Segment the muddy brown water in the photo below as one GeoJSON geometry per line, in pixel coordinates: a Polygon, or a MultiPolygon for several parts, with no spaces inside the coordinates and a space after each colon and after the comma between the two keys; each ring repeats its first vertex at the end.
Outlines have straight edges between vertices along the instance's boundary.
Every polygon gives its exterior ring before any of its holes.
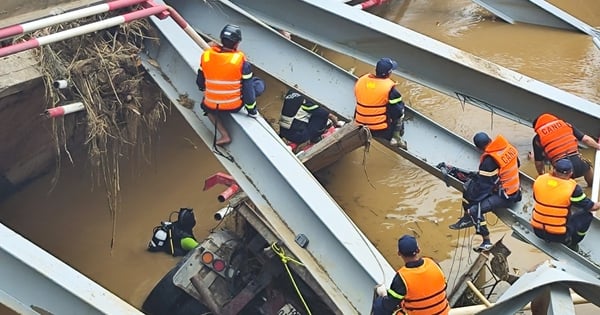
{"type": "MultiPolygon", "coordinates": [[[[162,127],[151,157],[151,165],[139,160],[124,161],[122,175],[121,205],[117,219],[117,236],[115,248],[110,251],[111,221],[103,190],[91,180],[85,158],[79,155],[74,165],[63,163],[57,185],[52,187],[50,175],[41,178],[0,205],[0,221],[137,307],[156,283],[177,261],[167,255],[147,253],[145,249],[153,227],[179,207],[194,207],[199,224],[195,228],[196,237],[202,238],[215,224],[211,215],[223,206],[217,202],[218,187],[203,193],[202,189],[204,178],[223,169],[208,149],[174,109],[162,127]]],[[[447,228],[460,214],[460,194],[424,171],[375,143],[363,163],[364,151],[358,150],[344,157],[336,164],[318,173],[317,177],[340,205],[365,233],[394,267],[399,265],[395,244],[399,234],[410,233],[418,235],[423,253],[441,262],[446,273],[453,275],[465,270],[475,257],[470,248],[481,240],[473,237],[471,231],[458,233],[447,228]]],[[[448,1],[444,0],[392,1],[372,12],[419,32],[600,104],[600,50],[594,46],[589,36],[574,32],[521,24],[513,25],[503,22],[469,0],[448,1]]],[[[477,131],[482,130],[495,134],[502,133],[519,148],[525,171],[533,176],[535,170],[525,154],[530,150],[532,130],[470,106],[463,107],[457,100],[397,77],[399,89],[412,107],[468,139],[477,131]]],[[[509,229],[490,215],[494,241],[503,236],[514,254],[509,257],[510,266],[524,271],[547,258],[538,251],[511,238],[509,229]]],[[[600,2],[592,0],[550,1],[595,27],[600,25],[600,2]]],[[[272,123],[276,120],[281,104],[281,97],[287,88],[267,76],[268,92],[260,98],[260,110],[272,123]]],[[[372,66],[363,64],[349,57],[322,50],[324,56],[347,69],[354,68],[357,75],[370,71],[372,66]]],[[[593,158],[592,152],[586,152],[587,157],[593,158]]],[[[477,165],[464,165],[466,169],[477,165]]]]}

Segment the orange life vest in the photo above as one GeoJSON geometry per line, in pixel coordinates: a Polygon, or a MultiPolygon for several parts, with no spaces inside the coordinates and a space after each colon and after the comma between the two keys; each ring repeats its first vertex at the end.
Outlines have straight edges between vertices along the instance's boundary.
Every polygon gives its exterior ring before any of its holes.
{"type": "Polygon", "coordinates": [[[406,294],[402,302],[402,308],[407,315],[429,315],[448,314],[450,309],[446,294],[446,280],[441,269],[434,261],[429,258],[423,257],[424,264],[415,268],[408,268],[404,266],[397,271],[405,283],[406,289],[406,294]]]}
{"type": "Polygon", "coordinates": [[[359,78],[355,85],[355,95],[357,100],[357,104],[355,112],[355,122],[366,126],[372,131],[384,130],[388,128],[387,107],[389,100],[389,92],[396,83],[389,78],[378,78],[371,74],[366,74],[359,78]]]}
{"type": "Polygon", "coordinates": [[[498,135],[493,141],[488,144],[482,156],[480,162],[488,155],[494,159],[499,166],[499,170],[498,174],[500,183],[506,195],[511,195],[515,193],[519,190],[520,186],[518,163],[518,150],[506,140],[502,135],[498,135]]]}
{"type": "Polygon", "coordinates": [[[534,228],[539,229],[551,234],[560,235],[566,234],[566,229],[567,219],[569,215],[569,207],[571,203],[570,199],[577,184],[573,179],[562,179],[546,173],[538,177],[535,181],[533,187],[534,205],[534,209],[530,223],[534,228]]]}
{"type": "Polygon", "coordinates": [[[203,52],[200,63],[205,77],[205,90],[203,103],[209,108],[215,110],[236,110],[242,106],[242,94],[241,90],[242,86],[242,69],[245,57],[241,51],[223,52],[220,47],[212,47],[203,52]]]}
{"type": "Polygon", "coordinates": [[[543,148],[547,158],[553,163],[564,157],[578,152],[578,142],[574,135],[572,126],[564,121],[550,114],[541,114],[538,118],[534,127],[536,132],[539,137],[540,143],[543,148]]]}

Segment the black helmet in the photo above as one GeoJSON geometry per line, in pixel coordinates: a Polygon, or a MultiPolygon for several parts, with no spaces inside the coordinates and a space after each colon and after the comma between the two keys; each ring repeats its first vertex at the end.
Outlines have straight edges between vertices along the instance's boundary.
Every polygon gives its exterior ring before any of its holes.
{"type": "Polygon", "coordinates": [[[242,38],[241,28],[239,26],[231,24],[227,24],[222,30],[220,34],[221,43],[225,48],[235,49],[237,45],[241,42],[242,38]]]}
{"type": "Polygon", "coordinates": [[[196,221],[193,209],[189,208],[181,208],[178,214],[178,223],[181,228],[185,229],[189,229],[193,228],[196,224],[196,221]]]}

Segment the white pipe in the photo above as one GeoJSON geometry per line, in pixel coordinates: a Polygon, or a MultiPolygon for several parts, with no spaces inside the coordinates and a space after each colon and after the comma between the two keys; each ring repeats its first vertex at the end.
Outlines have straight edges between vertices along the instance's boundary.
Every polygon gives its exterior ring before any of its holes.
{"type": "Polygon", "coordinates": [[[53,87],[57,89],[64,89],[68,87],[68,81],[66,80],[55,80],[53,83],[53,87]]]}
{"type": "Polygon", "coordinates": [[[70,29],[56,33],[54,33],[38,38],[39,46],[42,46],[56,42],[62,41],[70,38],[82,35],[104,29],[119,25],[125,23],[125,18],[122,16],[116,16],[108,19],[83,25],[75,28],[70,29]]]}
{"type": "Polygon", "coordinates": [[[233,212],[233,207],[227,206],[217,211],[214,215],[214,219],[218,221],[222,220],[225,217],[233,212]]]}
{"type": "Polygon", "coordinates": [[[23,32],[25,33],[33,31],[56,24],[62,23],[106,12],[109,10],[109,6],[107,3],[98,5],[73,11],[58,15],[49,17],[34,21],[22,24],[23,32]]]}

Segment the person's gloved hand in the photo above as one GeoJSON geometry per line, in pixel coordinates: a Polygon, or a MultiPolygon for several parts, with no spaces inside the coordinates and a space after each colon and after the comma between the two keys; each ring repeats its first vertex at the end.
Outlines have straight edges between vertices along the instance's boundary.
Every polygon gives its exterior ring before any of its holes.
{"type": "Polygon", "coordinates": [[[378,284],[375,289],[378,296],[382,297],[387,296],[387,289],[384,284],[378,284]]]}
{"type": "Polygon", "coordinates": [[[258,116],[258,112],[255,108],[253,109],[247,109],[247,112],[248,116],[252,117],[253,118],[257,118],[258,116]]]}

